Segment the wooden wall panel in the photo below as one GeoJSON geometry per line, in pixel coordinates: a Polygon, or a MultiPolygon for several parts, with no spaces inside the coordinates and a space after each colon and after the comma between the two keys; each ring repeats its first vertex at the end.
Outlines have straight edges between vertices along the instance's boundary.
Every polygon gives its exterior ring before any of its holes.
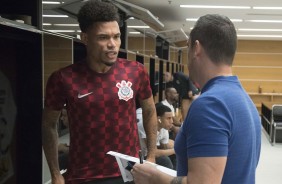
{"type": "Polygon", "coordinates": [[[281,105],[282,103],[282,95],[281,94],[279,95],[274,95],[272,98],[274,99],[270,100],[276,102],[280,102],[281,105]]]}
{"type": "Polygon", "coordinates": [[[260,106],[263,101],[270,101],[271,100],[271,96],[269,95],[254,94],[250,94],[251,97],[254,103],[258,106],[260,106]]]}
{"type": "Polygon", "coordinates": [[[136,52],[147,55],[151,56],[155,56],[156,55],[155,50],[155,39],[150,37],[144,37],[146,38],[140,37],[129,37],[128,40],[128,48],[126,48],[130,51],[136,52]]]}
{"type": "Polygon", "coordinates": [[[45,93],[45,88],[47,81],[49,77],[52,73],[60,68],[62,68],[69,65],[73,63],[73,55],[72,48],[73,50],[72,43],[72,39],[62,37],[54,35],[47,34],[43,34],[43,43],[44,47],[43,56],[43,63],[44,67],[43,76],[43,82],[44,90],[43,90],[45,93]]]}
{"type": "MultiPolygon", "coordinates": [[[[51,47],[45,47],[44,53],[44,57],[46,60],[47,61],[51,63],[60,63],[72,61],[72,55],[68,53],[72,53],[71,46],[70,48],[64,47],[66,48],[60,48],[58,49],[54,48],[55,46],[54,44],[53,48],[51,47]]],[[[64,43],[67,45],[70,43],[64,43]]]]}
{"type": "Polygon", "coordinates": [[[281,66],[282,58],[282,53],[245,53],[239,52],[241,53],[236,53],[236,55],[234,61],[233,66],[281,66]]]}
{"type": "Polygon", "coordinates": [[[259,40],[240,40],[238,41],[237,52],[258,53],[281,53],[282,49],[282,41],[277,41],[259,40]]]}
{"type": "Polygon", "coordinates": [[[233,69],[233,74],[236,75],[241,79],[248,79],[267,80],[282,80],[282,67],[270,67],[264,66],[266,67],[249,66],[245,67],[239,66],[234,66],[233,69]]]}
{"type": "Polygon", "coordinates": [[[149,73],[150,69],[150,57],[148,56],[144,56],[144,65],[148,73],[149,73]]]}
{"type": "Polygon", "coordinates": [[[128,51],[127,54],[127,59],[131,61],[136,61],[136,53],[132,52],[133,51],[128,51]]]}
{"type": "Polygon", "coordinates": [[[262,81],[256,80],[240,80],[242,84],[242,85],[247,92],[252,93],[259,93],[259,87],[261,87],[262,94],[263,93],[282,93],[282,80],[276,80],[278,81],[272,80],[266,80],[262,81]]]}
{"type": "Polygon", "coordinates": [[[170,47],[169,50],[169,61],[174,62],[178,62],[178,49],[176,49],[172,47],[170,47]]]}
{"type": "Polygon", "coordinates": [[[233,74],[238,75],[239,78],[242,84],[245,89],[250,95],[252,99],[256,105],[259,111],[261,110],[261,103],[270,101],[271,102],[282,102],[282,96],[281,98],[282,90],[282,41],[274,41],[238,40],[238,46],[233,65],[233,74]],[[259,92],[258,88],[261,88],[261,93],[259,92]]]}
{"type": "Polygon", "coordinates": [[[189,74],[188,69],[188,49],[183,49],[182,52],[182,63],[184,67],[184,73],[189,74]]]}
{"type": "MultiPolygon", "coordinates": [[[[243,86],[248,93],[255,93],[256,96],[253,95],[250,97],[254,98],[255,103],[257,104],[258,110],[260,110],[260,102],[265,101],[281,101],[282,99],[279,95],[282,94],[282,41],[254,40],[238,40],[238,45],[236,54],[234,59],[233,68],[233,74],[238,75],[239,78],[243,86]],[[258,89],[260,86],[262,89],[262,93],[258,93],[258,89]],[[267,97],[263,95],[267,93],[267,97]]],[[[138,51],[147,50],[144,52],[148,53],[149,51],[152,53],[155,51],[155,40],[151,38],[146,38],[144,41],[144,38],[129,38],[128,50],[138,51]],[[145,47],[143,46],[144,42],[146,43],[145,47]]],[[[184,73],[188,75],[189,74],[187,64],[188,60],[188,56],[187,49],[182,49],[182,59],[181,63],[184,67],[184,73]]],[[[173,63],[177,60],[175,50],[170,48],[169,62],[173,63]]],[[[158,70],[158,65],[156,62],[156,70],[158,70]]],[[[147,54],[149,55],[153,55],[155,54],[147,54]]]]}

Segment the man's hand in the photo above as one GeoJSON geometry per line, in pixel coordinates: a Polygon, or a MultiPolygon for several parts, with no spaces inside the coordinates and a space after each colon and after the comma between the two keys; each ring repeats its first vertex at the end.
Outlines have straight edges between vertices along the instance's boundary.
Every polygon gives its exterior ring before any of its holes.
{"type": "Polygon", "coordinates": [[[148,161],[153,163],[157,162],[155,160],[155,157],[151,157],[147,156],[146,161],[148,161]]]}
{"type": "Polygon", "coordinates": [[[133,176],[135,184],[151,184],[156,183],[155,180],[155,175],[161,171],[158,171],[156,168],[156,167],[151,164],[147,163],[143,164],[135,164],[131,172],[133,176]]]}
{"type": "Polygon", "coordinates": [[[63,176],[61,175],[56,176],[58,177],[52,177],[52,184],[65,184],[65,181],[63,176]]]}
{"type": "Polygon", "coordinates": [[[146,164],[135,164],[132,170],[131,171],[132,174],[134,179],[134,183],[137,184],[156,184],[160,183],[163,184],[167,184],[171,182],[173,178],[173,177],[162,172],[156,168],[157,167],[149,163],[144,163],[146,164]]]}
{"type": "Polygon", "coordinates": [[[58,146],[58,151],[64,153],[68,153],[69,151],[69,146],[65,143],[66,144],[60,143],[58,146]]]}

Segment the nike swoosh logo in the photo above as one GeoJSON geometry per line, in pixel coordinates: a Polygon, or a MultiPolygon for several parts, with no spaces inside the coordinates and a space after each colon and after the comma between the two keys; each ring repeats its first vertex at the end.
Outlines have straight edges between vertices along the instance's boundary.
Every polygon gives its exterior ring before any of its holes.
{"type": "Polygon", "coordinates": [[[89,95],[93,93],[94,92],[89,92],[91,93],[82,94],[78,94],[78,98],[82,98],[89,95]]]}

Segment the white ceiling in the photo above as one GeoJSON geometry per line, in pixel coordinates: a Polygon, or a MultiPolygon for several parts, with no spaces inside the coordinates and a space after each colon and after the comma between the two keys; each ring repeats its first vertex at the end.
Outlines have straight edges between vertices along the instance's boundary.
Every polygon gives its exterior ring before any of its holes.
{"type": "MultiPolygon", "coordinates": [[[[185,36],[184,31],[188,35],[195,22],[196,21],[186,21],[187,18],[197,18],[206,14],[222,14],[227,16],[231,19],[241,19],[243,22],[234,22],[236,29],[237,29],[238,39],[261,40],[282,40],[282,8],[277,10],[253,9],[253,7],[282,7],[282,0],[237,0],[236,2],[233,0],[219,0],[211,2],[211,0],[199,0],[195,1],[189,0],[112,0],[113,3],[122,5],[128,11],[134,14],[138,18],[146,20],[150,26],[150,29],[130,28],[127,30],[131,32],[133,31],[146,32],[146,35],[151,36],[159,35],[168,38],[177,35],[168,42],[175,42],[187,39],[185,36]],[[212,9],[204,8],[181,8],[180,4],[199,5],[226,6],[250,6],[250,9],[224,9],[216,8],[212,9]],[[250,22],[250,20],[274,20],[279,23],[250,22]],[[131,6],[126,6],[129,4],[134,4],[131,6]],[[164,27],[161,26],[162,23],[164,27]]],[[[55,5],[49,5],[43,4],[43,14],[60,14],[69,15],[69,18],[51,18],[43,17],[43,22],[52,24],[48,26],[43,26],[44,29],[51,30],[77,30],[76,32],[68,33],[64,33],[62,34],[74,35],[78,34],[79,27],[77,26],[68,27],[64,26],[54,26],[54,24],[64,24],[68,23],[73,24],[77,24],[76,15],[84,0],[45,0],[48,1],[55,1],[64,2],[63,4],[55,5]]],[[[138,25],[147,25],[142,21],[135,19],[134,20],[130,19],[127,20],[127,26],[138,25]]],[[[129,36],[136,36],[136,35],[129,34],[129,36]]],[[[141,34],[137,36],[145,36],[141,34]]]]}

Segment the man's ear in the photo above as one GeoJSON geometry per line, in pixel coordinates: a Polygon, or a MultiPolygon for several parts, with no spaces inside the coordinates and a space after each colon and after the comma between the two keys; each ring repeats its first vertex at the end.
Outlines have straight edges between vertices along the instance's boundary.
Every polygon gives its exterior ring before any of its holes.
{"type": "Polygon", "coordinates": [[[81,41],[85,44],[83,45],[87,45],[88,41],[88,37],[86,33],[82,32],[80,34],[81,41]]]}
{"type": "Polygon", "coordinates": [[[202,47],[201,43],[197,40],[195,42],[194,48],[194,52],[195,56],[199,55],[201,51],[202,47]]]}

